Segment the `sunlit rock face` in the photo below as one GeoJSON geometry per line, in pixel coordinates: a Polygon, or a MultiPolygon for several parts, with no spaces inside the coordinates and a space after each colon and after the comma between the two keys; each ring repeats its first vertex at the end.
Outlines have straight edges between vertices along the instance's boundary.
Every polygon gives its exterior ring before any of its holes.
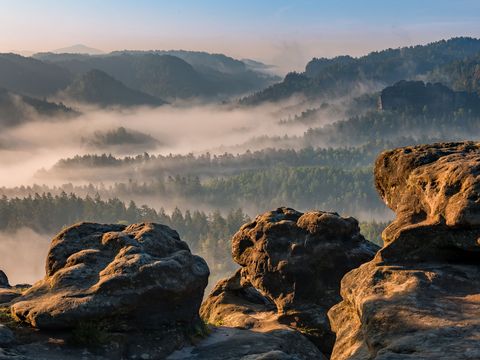
{"type": "Polygon", "coordinates": [[[299,330],[318,346],[323,353],[328,354],[333,346],[334,337],[330,329],[326,314],[329,308],[340,301],[339,284],[345,273],[372,259],[379,247],[364,239],[359,230],[358,223],[355,219],[342,217],[335,213],[318,211],[302,213],[289,208],[281,208],[256,217],[254,221],[243,226],[232,238],[232,257],[241,267],[235,275],[218,283],[201,308],[202,317],[213,323],[218,322],[226,323],[230,326],[261,329],[266,326],[284,326],[299,330]]]}
{"type": "Polygon", "coordinates": [[[463,143],[445,143],[402,148],[382,153],[377,159],[375,169],[375,181],[377,189],[387,205],[396,213],[396,219],[388,226],[383,235],[386,246],[380,253],[385,260],[420,261],[433,259],[463,262],[467,259],[480,259],[480,244],[477,239],[480,235],[480,144],[471,142],[463,143]]]}
{"type": "Polygon", "coordinates": [[[47,257],[46,276],[25,293],[12,307],[12,313],[14,317],[41,329],[64,329],[73,328],[83,321],[97,321],[104,319],[116,330],[141,330],[180,326],[186,328],[195,325],[199,320],[198,311],[209,276],[208,266],[202,258],[192,255],[186,243],[180,240],[177,232],[164,225],[150,223],[134,224],[127,227],[123,225],[105,225],[90,223],[81,223],[68,228],[57,235],[53,240],[47,257]]]}
{"type": "Polygon", "coordinates": [[[448,143],[401,148],[382,153],[377,159],[375,169],[375,180],[378,191],[388,206],[396,212],[397,217],[383,233],[385,245],[378,253],[374,260],[348,273],[341,281],[341,293],[343,300],[329,311],[330,322],[337,338],[331,358],[335,360],[354,359],[480,359],[480,269],[478,265],[479,254],[480,214],[479,200],[480,148],[478,143],[465,142],[461,143],[448,143]]]}

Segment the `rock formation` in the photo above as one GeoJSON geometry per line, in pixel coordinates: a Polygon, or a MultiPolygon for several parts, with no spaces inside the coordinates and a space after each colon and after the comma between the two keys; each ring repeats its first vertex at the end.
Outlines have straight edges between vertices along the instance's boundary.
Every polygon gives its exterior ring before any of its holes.
{"type": "Polygon", "coordinates": [[[192,255],[186,243],[180,240],[177,232],[163,225],[148,223],[131,225],[127,227],[123,225],[104,225],[89,223],[82,223],[70,227],[59,233],[53,240],[47,258],[45,278],[32,286],[12,307],[12,315],[20,320],[42,329],[56,329],[73,328],[81,322],[104,319],[114,323],[117,328],[121,325],[126,328],[147,329],[156,329],[174,324],[183,324],[186,328],[198,321],[198,311],[209,276],[208,266],[202,258],[192,255]]]}
{"type": "Polygon", "coordinates": [[[337,338],[332,355],[332,360],[429,359],[480,359],[480,269],[478,265],[480,246],[478,240],[480,233],[480,143],[464,142],[408,147],[382,153],[376,161],[375,180],[378,191],[388,206],[396,212],[397,217],[382,234],[385,244],[372,261],[350,272],[342,279],[341,292],[343,300],[329,311],[330,322],[337,338]]]}
{"type": "Polygon", "coordinates": [[[219,282],[203,304],[201,310],[202,317],[212,323],[221,323],[225,325],[259,330],[290,327],[299,330],[317,345],[327,355],[333,346],[334,337],[330,330],[326,314],[329,308],[340,300],[339,287],[340,281],[345,273],[372,259],[378,247],[365,240],[359,232],[357,220],[350,218],[344,218],[335,213],[323,212],[308,212],[304,214],[289,208],[281,208],[259,216],[252,222],[245,225],[232,237],[232,253],[234,260],[242,267],[230,278],[219,282]]]}

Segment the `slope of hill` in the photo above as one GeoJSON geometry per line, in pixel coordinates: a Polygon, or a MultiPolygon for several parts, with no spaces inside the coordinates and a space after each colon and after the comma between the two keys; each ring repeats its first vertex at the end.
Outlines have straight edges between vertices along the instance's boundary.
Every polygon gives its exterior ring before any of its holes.
{"type": "Polygon", "coordinates": [[[140,54],[117,53],[111,55],[97,56],[66,54],[40,54],[36,57],[47,62],[54,63],[80,76],[93,69],[101,70],[129,87],[163,99],[187,98],[213,95],[213,89],[210,83],[189,64],[181,59],[170,55],[140,54]]]}
{"type": "Polygon", "coordinates": [[[382,110],[398,111],[413,114],[419,114],[428,112],[440,115],[446,113],[451,113],[459,110],[469,112],[480,113],[480,99],[476,93],[470,93],[462,91],[454,91],[445,85],[438,83],[425,83],[421,81],[407,81],[403,80],[382,90],[379,101],[379,104],[382,110]]]}
{"type": "Polygon", "coordinates": [[[200,97],[222,97],[251,92],[265,87],[280,79],[276,77],[262,72],[253,71],[240,61],[221,54],[210,54],[202,52],[178,51],[122,51],[100,56],[91,56],[83,54],[64,54],[42,53],[36,54],[35,58],[61,66],[75,74],[82,74],[92,69],[100,69],[132,88],[166,99],[200,97]]]}
{"type": "Polygon", "coordinates": [[[428,79],[431,81],[436,81],[441,82],[449,86],[458,91],[477,92],[480,97],[480,54],[475,56],[465,58],[465,59],[456,61],[440,67],[434,70],[429,74],[428,79]]]}
{"type": "Polygon", "coordinates": [[[62,117],[70,117],[78,115],[78,113],[62,104],[57,104],[22,95],[15,94],[5,89],[0,89],[0,127],[16,126],[21,124],[26,121],[36,120],[39,117],[47,117],[51,118],[62,117]]]}
{"type": "Polygon", "coordinates": [[[112,106],[139,106],[143,105],[158,106],[165,104],[165,102],[150,95],[129,88],[119,81],[113,78],[104,72],[99,70],[92,70],[77,79],[60,95],[66,98],[77,102],[81,102],[93,104],[105,107],[112,106]]]}
{"type": "Polygon", "coordinates": [[[401,80],[411,80],[430,73],[435,69],[453,62],[480,54],[480,39],[462,37],[444,40],[428,44],[374,52],[362,57],[356,58],[348,56],[340,56],[332,59],[320,58],[315,58],[308,63],[303,74],[288,74],[283,81],[242,100],[243,104],[258,104],[263,102],[283,100],[295,94],[300,94],[310,98],[314,98],[324,95],[336,95],[349,93],[358,88],[368,86],[373,90],[377,90],[401,80]]]}
{"type": "Polygon", "coordinates": [[[72,74],[66,69],[50,63],[46,63],[33,58],[25,57],[11,53],[9,54],[0,54],[0,87],[10,90],[14,92],[32,96],[42,97],[51,95],[64,88],[72,81],[72,74]]]}

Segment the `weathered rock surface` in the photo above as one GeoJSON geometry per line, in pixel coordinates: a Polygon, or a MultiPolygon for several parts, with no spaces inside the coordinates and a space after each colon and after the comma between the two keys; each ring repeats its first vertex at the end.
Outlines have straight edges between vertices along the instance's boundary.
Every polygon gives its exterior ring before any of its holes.
{"type": "Polygon", "coordinates": [[[316,344],[327,355],[333,346],[334,338],[329,326],[327,315],[328,309],[340,300],[339,286],[341,278],[350,270],[372,259],[378,247],[365,240],[359,232],[357,220],[350,218],[342,218],[337,213],[319,212],[309,212],[304,214],[289,208],[281,208],[259,216],[252,222],[242,226],[232,239],[232,254],[234,259],[242,268],[230,278],[219,282],[202,305],[201,314],[208,322],[262,331],[291,327],[300,331],[316,344]]]}
{"type": "Polygon", "coordinates": [[[476,240],[480,235],[480,144],[471,142],[462,143],[445,143],[402,148],[382,153],[377,159],[375,169],[375,180],[378,191],[388,206],[396,212],[397,217],[387,228],[383,235],[386,246],[381,252],[383,258],[392,260],[417,261],[433,259],[464,262],[467,258],[477,262],[480,257],[480,243],[476,240]]]}
{"type": "Polygon", "coordinates": [[[341,292],[343,300],[329,311],[330,322],[337,337],[332,356],[332,360],[461,359],[480,359],[480,268],[477,262],[480,250],[478,241],[480,216],[478,192],[480,169],[480,148],[478,144],[467,142],[429,145],[403,148],[385,152],[377,159],[375,171],[377,187],[382,198],[397,213],[397,218],[383,233],[385,245],[373,260],[350,272],[342,279],[341,292]]]}
{"type": "Polygon", "coordinates": [[[199,322],[198,311],[209,274],[208,266],[202,258],[192,255],[186,243],[180,240],[177,232],[163,225],[148,223],[131,225],[127,227],[123,225],[104,225],[89,223],[81,223],[68,228],[60,233],[53,239],[47,260],[45,278],[32,286],[11,308],[13,317],[41,329],[63,329],[74,328],[85,322],[97,322],[102,321],[113,326],[114,330],[159,329],[179,326],[186,328],[193,326],[199,322]]]}

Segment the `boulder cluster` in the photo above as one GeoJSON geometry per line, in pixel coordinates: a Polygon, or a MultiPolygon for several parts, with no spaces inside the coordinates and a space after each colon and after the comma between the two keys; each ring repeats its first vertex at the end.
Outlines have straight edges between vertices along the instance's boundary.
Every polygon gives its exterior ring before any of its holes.
{"type": "Polygon", "coordinates": [[[210,294],[203,300],[210,270],[203,259],[191,253],[176,231],[159,224],[108,225],[81,223],[65,229],[53,239],[47,259],[45,277],[30,287],[10,286],[7,276],[0,270],[0,309],[8,309],[9,315],[0,313],[0,359],[110,359],[285,360],[330,359],[335,360],[480,359],[480,143],[463,142],[407,147],[381,153],[375,164],[375,184],[382,199],[396,214],[396,218],[383,232],[384,247],[380,248],[363,238],[356,219],[324,211],[301,212],[283,207],[263,214],[241,227],[232,239],[232,257],[240,267],[234,274],[216,284],[210,294]],[[85,337],[100,327],[109,333],[109,346],[95,354],[60,345],[60,340],[52,340],[51,334],[82,332],[85,337]],[[30,345],[20,344],[4,319],[9,316],[15,322],[39,329],[30,345]],[[210,336],[198,342],[191,339],[206,334],[205,323],[210,325],[210,336]]]}

